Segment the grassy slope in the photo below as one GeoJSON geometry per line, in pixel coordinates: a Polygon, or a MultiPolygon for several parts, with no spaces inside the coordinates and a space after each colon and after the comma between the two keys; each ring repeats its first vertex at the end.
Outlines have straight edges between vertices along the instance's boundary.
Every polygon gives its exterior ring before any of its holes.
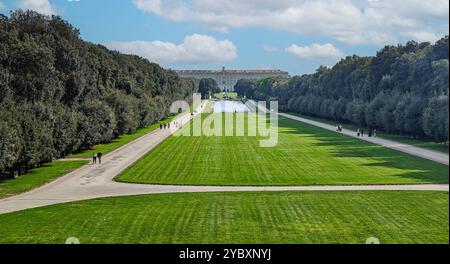
{"type": "Polygon", "coordinates": [[[307,185],[380,184],[443,183],[448,183],[448,166],[442,165],[329,131],[318,128],[285,118],[280,118],[279,144],[274,148],[259,148],[259,138],[251,137],[171,137],[119,176],[117,180],[125,182],[167,184],[224,185],[307,185]]]}
{"type": "Polygon", "coordinates": [[[86,161],[56,161],[52,163],[47,164],[42,167],[31,170],[28,174],[20,176],[18,179],[13,179],[0,182],[0,199],[26,192],[50,182],[61,176],[62,176],[74,170],[79,168],[87,163],[86,161]]]}
{"type": "MultiPolygon", "coordinates": [[[[408,144],[416,146],[445,153],[449,153],[449,145],[444,143],[438,143],[436,142],[417,139],[411,139],[406,136],[387,133],[382,131],[377,131],[378,136],[383,138],[396,141],[401,143],[408,144]]],[[[308,116],[294,113],[289,113],[289,114],[309,119],[329,124],[336,125],[336,122],[321,118],[308,116]]],[[[345,124],[344,127],[348,129],[355,130],[356,132],[357,128],[355,125],[345,124]]],[[[367,133],[369,129],[365,128],[367,133]]]]}
{"type": "Polygon", "coordinates": [[[0,216],[0,226],[9,228],[0,228],[0,243],[64,243],[68,237],[77,237],[83,243],[351,243],[362,244],[370,237],[377,237],[384,243],[449,243],[448,193],[428,192],[280,192],[278,193],[227,193],[171,194],[100,199],[35,209],[0,216]]]}
{"type": "MultiPolygon", "coordinates": [[[[159,129],[159,122],[138,130],[134,133],[121,136],[109,143],[97,145],[93,147],[93,149],[70,155],[68,158],[88,158],[92,157],[94,153],[101,153],[106,154],[111,152],[137,139],[147,134],[152,132],[156,129],[159,129]]],[[[171,121],[175,116],[164,119],[161,123],[167,123],[171,121]]]]}

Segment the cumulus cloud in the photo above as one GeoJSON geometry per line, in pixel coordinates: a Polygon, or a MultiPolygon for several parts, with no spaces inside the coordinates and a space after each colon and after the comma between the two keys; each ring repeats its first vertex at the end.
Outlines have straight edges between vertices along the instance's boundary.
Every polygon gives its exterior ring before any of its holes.
{"type": "Polygon", "coordinates": [[[199,64],[216,63],[222,63],[231,61],[237,58],[237,48],[230,40],[216,40],[215,38],[204,35],[194,34],[186,37],[185,38],[182,44],[176,44],[169,42],[165,42],[157,40],[153,41],[110,42],[106,44],[110,48],[128,54],[138,55],[154,62],[166,65],[170,64],[185,65],[199,64]]]}
{"type": "Polygon", "coordinates": [[[25,10],[33,10],[46,15],[52,15],[56,14],[56,10],[51,4],[48,0],[17,0],[17,4],[16,2],[17,8],[19,8],[25,10]]]}
{"type": "Polygon", "coordinates": [[[345,56],[340,50],[336,48],[331,44],[326,44],[322,45],[318,44],[314,44],[302,47],[294,44],[287,48],[286,47],[286,52],[290,53],[301,59],[315,60],[317,61],[326,62],[335,61],[345,56]]]}
{"type": "Polygon", "coordinates": [[[430,41],[434,41],[433,37],[448,34],[449,0],[435,0],[431,1],[415,0],[324,0],[320,1],[310,0],[299,1],[295,0],[211,0],[133,0],[134,5],[144,12],[152,13],[167,19],[180,22],[191,21],[205,23],[211,28],[226,32],[229,28],[244,27],[262,27],[275,30],[287,31],[302,35],[317,35],[330,37],[344,43],[353,44],[380,44],[393,43],[407,36],[414,37],[414,35],[407,32],[423,32],[416,37],[420,38],[428,36],[430,41]]]}

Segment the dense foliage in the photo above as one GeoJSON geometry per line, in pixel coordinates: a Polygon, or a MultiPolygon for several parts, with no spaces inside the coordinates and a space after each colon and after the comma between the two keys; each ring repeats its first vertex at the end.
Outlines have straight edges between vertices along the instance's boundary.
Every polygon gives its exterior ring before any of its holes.
{"type": "Polygon", "coordinates": [[[278,99],[281,110],[316,116],[334,120],[345,121],[358,125],[416,137],[429,138],[440,142],[448,141],[449,115],[449,40],[447,36],[433,45],[426,43],[409,42],[405,45],[387,46],[377,53],[376,57],[365,57],[351,56],[344,59],[331,68],[321,67],[313,74],[294,77],[290,79],[286,78],[270,78],[259,81],[245,80],[239,81],[235,88],[239,95],[260,100],[278,99]]]}
{"type": "Polygon", "coordinates": [[[90,148],[95,144],[107,142],[123,134],[132,133],[137,129],[153,123],[167,116],[171,102],[184,98],[198,88],[197,83],[192,80],[182,80],[173,72],[164,70],[159,66],[139,57],[126,55],[111,51],[102,46],[86,42],[80,39],[78,31],[58,16],[48,17],[29,11],[16,11],[8,17],[0,14],[0,172],[29,168],[76,151],[90,148]]]}
{"type": "Polygon", "coordinates": [[[210,96],[221,91],[217,84],[216,80],[209,78],[205,78],[207,79],[201,79],[199,83],[199,88],[198,92],[201,93],[202,98],[205,99],[209,99],[210,96]]]}

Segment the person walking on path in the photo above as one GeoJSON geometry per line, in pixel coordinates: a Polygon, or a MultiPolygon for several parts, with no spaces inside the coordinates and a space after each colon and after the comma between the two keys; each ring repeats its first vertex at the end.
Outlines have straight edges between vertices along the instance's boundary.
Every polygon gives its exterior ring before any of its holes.
{"type": "Polygon", "coordinates": [[[361,130],[361,137],[364,137],[364,130],[361,130]]]}
{"type": "Polygon", "coordinates": [[[373,132],[373,137],[376,138],[377,136],[377,131],[375,128],[373,132]]]}
{"type": "Polygon", "coordinates": [[[93,164],[96,164],[97,162],[97,153],[94,153],[93,156],[93,164]]]}
{"type": "Polygon", "coordinates": [[[161,123],[160,125],[160,130],[164,129],[163,128],[163,125],[161,123]]]}
{"type": "Polygon", "coordinates": [[[98,158],[99,164],[102,164],[102,158],[103,154],[101,153],[99,153],[97,154],[98,158]]]}
{"type": "Polygon", "coordinates": [[[357,134],[357,136],[360,137],[361,131],[358,127],[357,134]]]}

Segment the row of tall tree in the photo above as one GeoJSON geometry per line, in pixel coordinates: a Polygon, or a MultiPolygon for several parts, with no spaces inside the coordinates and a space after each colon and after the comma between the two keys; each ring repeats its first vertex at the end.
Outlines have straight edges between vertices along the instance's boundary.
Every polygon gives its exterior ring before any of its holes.
{"type": "Polygon", "coordinates": [[[258,81],[254,80],[240,80],[235,88],[240,96],[261,100],[278,100],[281,110],[320,117],[343,122],[349,122],[357,125],[420,138],[426,138],[441,142],[448,142],[449,116],[449,38],[446,36],[434,44],[426,43],[409,42],[405,45],[387,46],[380,51],[373,57],[348,56],[331,68],[321,66],[314,74],[298,76],[292,78],[276,77],[258,81]]]}
{"type": "Polygon", "coordinates": [[[199,83],[199,89],[198,91],[201,95],[203,99],[209,99],[210,96],[217,93],[221,92],[220,88],[218,86],[217,81],[211,78],[204,78],[206,79],[201,79],[199,83]]]}
{"type": "Polygon", "coordinates": [[[137,56],[124,55],[84,41],[79,37],[79,31],[57,16],[48,17],[31,11],[15,11],[8,16],[0,15],[0,175],[16,171],[25,171],[35,166],[77,151],[88,149],[97,144],[107,142],[123,134],[132,133],[138,129],[158,121],[168,116],[171,103],[176,100],[183,99],[198,89],[198,81],[187,79],[180,79],[174,72],[165,70],[159,66],[137,56]]]}

